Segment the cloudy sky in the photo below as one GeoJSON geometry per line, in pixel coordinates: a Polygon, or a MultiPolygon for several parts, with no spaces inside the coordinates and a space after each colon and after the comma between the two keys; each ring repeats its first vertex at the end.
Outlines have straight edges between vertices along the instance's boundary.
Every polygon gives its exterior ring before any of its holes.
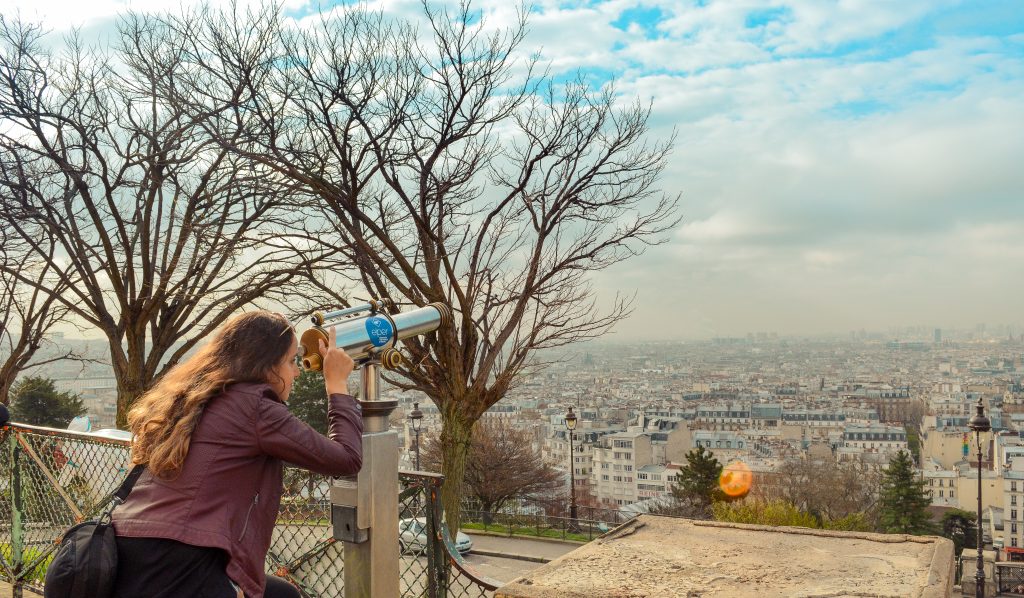
{"type": "MultiPolygon", "coordinates": [[[[1024,333],[1024,9],[1019,1],[877,0],[690,0],[598,0],[567,2],[540,0],[533,5],[528,49],[538,49],[557,76],[582,72],[597,84],[614,78],[622,95],[653,101],[653,137],[665,137],[675,128],[679,139],[663,182],[666,191],[682,193],[684,221],[665,244],[594,279],[601,296],[636,292],[636,313],[616,330],[619,339],[659,339],[743,335],[748,332],[811,333],[859,329],[884,330],[892,326],[974,327],[975,323],[1011,324],[1024,333]]],[[[177,8],[179,1],[0,0],[6,14],[12,7],[58,31],[76,24],[99,29],[108,27],[117,11],[177,8]]],[[[489,23],[499,25],[514,16],[505,0],[476,1],[489,23]]],[[[384,0],[376,5],[393,12],[415,12],[417,1],[384,0]]],[[[287,0],[289,15],[307,15],[317,3],[287,0]]]]}

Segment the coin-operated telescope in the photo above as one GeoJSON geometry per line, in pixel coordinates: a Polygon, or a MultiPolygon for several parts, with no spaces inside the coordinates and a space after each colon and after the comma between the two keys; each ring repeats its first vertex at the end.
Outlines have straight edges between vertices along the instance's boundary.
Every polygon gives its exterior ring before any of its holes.
{"type": "MultiPolygon", "coordinates": [[[[300,338],[299,351],[303,367],[308,371],[319,371],[322,366],[322,357],[319,353],[319,341],[329,342],[326,328],[332,327],[336,330],[337,347],[342,349],[357,362],[357,367],[377,362],[389,369],[396,369],[402,362],[402,355],[395,348],[397,341],[431,332],[452,321],[451,311],[445,304],[432,303],[420,308],[395,314],[389,314],[384,311],[388,306],[387,300],[372,300],[367,304],[325,313],[317,312],[312,315],[313,327],[305,331],[300,338]]],[[[377,398],[364,395],[364,400],[374,400],[377,398]]]]}
{"type": "Polygon", "coordinates": [[[331,488],[333,536],[344,543],[345,597],[399,597],[399,532],[398,523],[398,440],[396,431],[388,429],[388,416],[397,406],[397,400],[379,400],[379,367],[396,369],[404,360],[396,348],[397,341],[432,332],[451,323],[451,310],[445,304],[433,303],[409,311],[392,314],[386,313],[389,303],[374,299],[367,304],[325,313],[316,312],[312,318],[314,326],[303,333],[300,339],[299,353],[304,370],[321,370],[323,357],[319,352],[319,341],[329,342],[327,328],[333,327],[336,332],[336,345],[354,359],[361,375],[361,392],[359,403],[362,409],[364,423],[362,468],[356,476],[335,478],[331,488]]]}

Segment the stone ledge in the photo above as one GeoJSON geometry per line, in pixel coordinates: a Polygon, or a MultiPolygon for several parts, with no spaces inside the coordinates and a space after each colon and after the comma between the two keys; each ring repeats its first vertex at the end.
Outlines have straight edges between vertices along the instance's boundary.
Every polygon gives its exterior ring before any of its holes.
{"type": "Polygon", "coordinates": [[[937,598],[952,593],[953,569],[953,544],[944,538],[845,532],[696,521],[644,514],[636,520],[505,585],[496,592],[496,598],[635,598],[670,596],[757,596],[761,598],[799,596],[807,598],[846,595],[937,598]]]}

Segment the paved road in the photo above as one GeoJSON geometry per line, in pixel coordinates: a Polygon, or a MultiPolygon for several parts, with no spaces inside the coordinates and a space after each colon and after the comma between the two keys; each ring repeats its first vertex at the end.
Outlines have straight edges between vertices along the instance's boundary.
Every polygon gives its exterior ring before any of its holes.
{"type": "Polygon", "coordinates": [[[502,536],[479,535],[470,533],[475,550],[479,550],[491,552],[499,552],[512,555],[520,555],[537,558],[542,558],[549,561],[559,557],[581,546],[581,544],[566,542],[554,542],[516,537],[511,538],[502,536]]]}

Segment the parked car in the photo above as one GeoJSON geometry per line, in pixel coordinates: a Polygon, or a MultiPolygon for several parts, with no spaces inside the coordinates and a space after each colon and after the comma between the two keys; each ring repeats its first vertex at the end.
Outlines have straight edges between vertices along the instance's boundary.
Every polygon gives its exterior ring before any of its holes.
{"type": "MultiPolygon", "coordinates": [[[[426,522],[425,518],[407,518],[399,521],[400,544],[402,552],[420,551],[425,550],[427,545],[426,522]]],[[[472,541],[468,535],[458,532],[454,541],[457,551],[462,555],[472,550],[472,541]]]]}

